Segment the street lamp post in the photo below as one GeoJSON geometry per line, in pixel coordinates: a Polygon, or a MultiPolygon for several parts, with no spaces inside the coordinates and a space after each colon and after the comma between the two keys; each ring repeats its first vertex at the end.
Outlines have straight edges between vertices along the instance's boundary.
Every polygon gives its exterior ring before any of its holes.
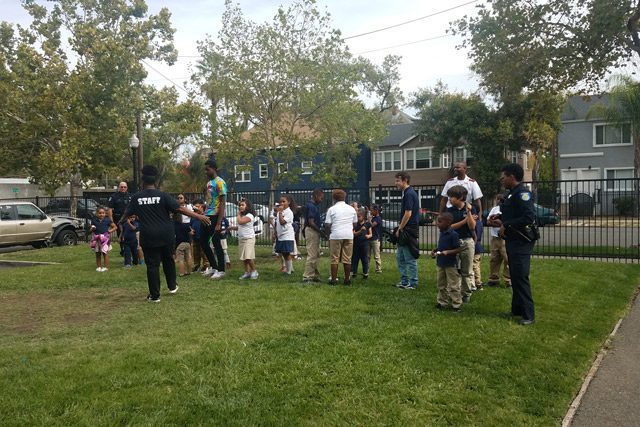
{"type": "Polygon", "coordinates": [[[137,152],[139,145],[139,139],[134,133],[129,140],[129,145],[132,151],[133,159],[133,187],[132,192],[138,192],[138,171],[137,152]]]}

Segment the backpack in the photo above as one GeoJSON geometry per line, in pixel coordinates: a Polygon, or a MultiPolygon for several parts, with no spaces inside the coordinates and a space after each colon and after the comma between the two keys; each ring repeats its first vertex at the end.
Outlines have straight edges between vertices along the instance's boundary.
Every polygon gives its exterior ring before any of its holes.
{"type": "Polygon", "coordinates": [[[258,235],[263,233],[263,226],[264,224],[262,220],[259,216],[256,216],[256,217],[253,223],[254,232],[257,236],[258,235]]]}

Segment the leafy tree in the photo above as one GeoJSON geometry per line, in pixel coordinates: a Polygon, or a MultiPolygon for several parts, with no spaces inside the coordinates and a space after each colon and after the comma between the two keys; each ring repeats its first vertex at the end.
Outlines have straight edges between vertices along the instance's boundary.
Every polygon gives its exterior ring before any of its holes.
{"type": "Polygon", "coordinates": [[[246,19],[239,7],[227,0],[222,25],[217,41],[208,39],[198,44],[202,58],[193,79],[207,99],[209,108],[209,143],[221,165],[250,165],[253,158],[258,155],[264,156],[272,175],[270,189],[275,189],[282,182],[296,179],[296,173],[279,173],[277,163],[282,162],[291,164],[306,160],[311,160],[319,153],[338,153],[334,148],[340,147],[340,155],[321,165],[313,165],[324,176],[347,169],[351,155],[359,144],[369,144],[382,139],[384,130],[381,122],[357,102],[355,88],[364,84],[361,64],[352,58],[339,32],[330,28],[330,15],[319,12],[313,0],[298,0],[286,9],[280,8],[272,22],[257,24],[246,19]]]}
{"type": "MultiPolygon", "coordinates": [[[[438,152],[448,151],[458,147],[465,146],[470,152],[474,162],[472,167],[474,178],[483,183],[496,183],[501,166],[505,164],[505,151],[509,144],[513,134],[513,125],[509,122],[500,120],[498,114],[487,106],[478,95],[467,95],[456,93],[449,93],[443,84],[439,83],[434,89],[422,89],[413,95],[412,106],[418,110],[418,131],[423,135],[434,142],[435,148],[438,152]]],[[[487,189],[488,195],[497,189],[497,185],[487,189]]]]}
{"type": "Polygon", "coordinates": [[[582,82],[587,82],[593,89],[612,66],[620,66],[626,63],[634,50],[640,52],[637,25],[640,14],[640,1],[622,0],[495,0],[479,5],[477,16],[463,18],[453,23],[452,31],[463,35],[465,39],[462,46],[468,48],[473,70],[481,77],[481,85],[490,93],[499,97],[500,101],[507,102],[513,96],[517,97],[524,91],[530,92],[545,91],[556,92],[574,87],[582,82]]]}
{"type": "Polygon", "coordinates": [[[517,151],[522,151],[524,147],[532,152],[530,164],[533,182],[539,180],[540,174],[541,159],[546,155],[552,155],[554,142],[561,127],[560,114],[565,101],[564,96],[541,91],[513,97],[510,102],[504,104],[499,108],[498,113],[502,120],[512,124],[512,134],[509,140],[509,149],[517,151]]]}
{"type": "Polygon", "coordinates": [[[128,151],[128,139],[133,128],[135,113],[141,106],[140,87],[146,73],[141,61],[149,59],[174,62],[176,55],[172,42],[173,33],[167,8],[154,15],[148,15],[144,0],[106,0],[97,3],[91,0],[55,0],[48,8],[32,0],[26,0],[22,3],[33,20],[28,28],[18,27],[18,35],[3,23],[0,42],[4,77],[10,92],[11,102],[5,106],[0,132],[3,147],[10,142],[21,155],[16,157],[14,167],[27,171],[33,179],[51,190],[71,180],[73,192],[82,180],[100,177],[105,170],[122,162],[122,153],[128,151]],[[65,45],[62,39],[63,32],[70,35],[65,45]],[[73,61],[67,57],[66,51],[72,52],[73,61]]]}
{"type": "Polygon", "coordinates": [[[143,141],[145,145],[146,163],[153,164],[158,168],[159,174],[158,186],[162,184],[171,166],[178,159],[181,149],[194,144],[202,130],[203,111],[200,105],[191,100],[179,103],[177,91],[173,88],[158,89],[151,87],[144,87],[144,101],[143,120],[146,125],[143,141]]]}
{"type": "Polygon", "coordinates": [[[399,106],[405,102],[404,96],[402,92],[399,88],[400,74],[398,68],[401,62],[401,57],[397,55],[387,55],[380,66],[373,64],[370,60],[362,58],[360,60],[364,75],[364,89],[376,97],[376,110],[381,113],[395,106],[399,106]]]}

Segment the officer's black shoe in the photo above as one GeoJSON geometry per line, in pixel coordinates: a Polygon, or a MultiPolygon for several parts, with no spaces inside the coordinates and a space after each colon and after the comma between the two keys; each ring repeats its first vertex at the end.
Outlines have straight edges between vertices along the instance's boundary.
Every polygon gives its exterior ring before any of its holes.
{"type": "Polygon", "coordinates": [[[462,297],[462,301],[465,305],[466,304],[470,302],[470,296],[466,295],[462,297]]]}
{"type": "Polygon", "coordinates": [[[448,307],[446,305],[442,305],[438,303],[435,306],[436,309],[440,310],[444,310],[448,307]]]}
{"type": "Polygon", "coordinates": [[[534,320],[528,319],[521,319],[519,322],[519,324],[524,326],[533,324],[534,322],[534,320]]]}

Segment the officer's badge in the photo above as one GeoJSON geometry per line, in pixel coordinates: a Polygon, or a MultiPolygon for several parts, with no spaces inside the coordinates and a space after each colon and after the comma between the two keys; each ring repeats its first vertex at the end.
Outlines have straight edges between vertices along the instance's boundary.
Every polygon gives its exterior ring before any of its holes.
{"type": "Polygon", "coordinates": [[[531,198],[531,193],[527,192],[524,192],[520,194],[520,197],[522,201],[529,201],[531,198]]]}

